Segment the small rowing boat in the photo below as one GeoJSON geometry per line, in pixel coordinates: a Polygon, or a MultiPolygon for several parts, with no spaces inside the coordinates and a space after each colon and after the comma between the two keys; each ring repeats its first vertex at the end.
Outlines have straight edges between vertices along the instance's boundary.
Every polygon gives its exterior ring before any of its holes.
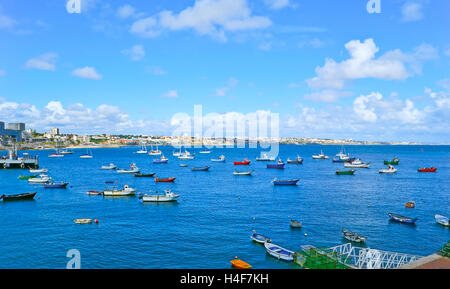
{"type": "Polygon", "coordinates": [[[209,154],[212,152],[209,150],[203,150],[198,152],[201,154],[209,154]]]}
{"type": "Polygon", "coordinates": [[[416,204],[414,201],[409,201],[411,202],[407,202],[405,205],[406,208],[415,208],[416,204]]]}
{"type": "Polygon", "coordinates": [[[251,162],[245,158],[244,161],[236,161],[235,160],[234,165],[250,165],[251,162]]]}
{"type": "Polygon", "coordinates": [[[267,164],[267,168],[270,169],[284,169],[285,165],[285,163],[280,159],[279,159],[276,164],[267,164]]]}
{"type": "Polygon", "coordinates": [[[253,171],[253,170],[246,171],[242,172],[240,172],[236,170],[233,173],[233,175],[238,176],[251,176],[253,171]]]}
{"type": "Polygon", "coordinates": [[[117,166],[115,164],[111,163],[107,166],[104,165],[100,168],[103,170],[113,170],[117,168],[117,166]]]}
{"type": "Polygon", "coordinates": [[[263,244],[266,242],[268,242],[269,243],[273,241],[269,238],[256,232],[255,230],[251,231],[253,232],[251,236],[250,237],[253,241],[258,243],[263,244]]]}
{"type": "Polygon", "coordinates": [[[161,178],[155,177],[155,182],[173,183],[176,178],[175,177],[167,178],[161,178]]]}
{"type": "Polygon", "coordinates": [[[388,214],[391,220],[402,223],[409,224],[415,224],[418,219],[419,218],[413,218],[407,217],[392,213],[389,212],[388,214]]]}
{"type": "Polygon", "coordinates": [[[76,224],[90,224],[92,223],[92,219],[75,219],[74,222],[76,224]]]}
{"type": "Polygon", "coordinates": [[[392,165],[389,164],[387,169],[383,169],[379,170],[379,173],[388,174],[392,174],[397,172],[397,168],[396,170],[392,165]]]}
{"type": "Polygon", "coordinates": [[[290,164],[303,164],[303,160],[298,154],[296,158],[297,159],[292,160],[289,158],[287,159],[287,163],[290,164]]]}
{"type": "Polygon", "coordinates": [[[144,194],[142,197],[142,201],[145,202],[168,202],[177,201],[177,200],[180,195],[174,193],[169,190],[165,190],[164,195],[160,195],[157,191],[156,194],[152,195],[144,194]]]}
{"type": "Polygon", "coordinates": [[[100,195],[103,193],[99,191],[88,191],[87,194],[90,195],[100,195]]]}
{"type": "Polygon", "coordinates": [[[178,166],[183,167],[188,167],[188,165],[186,164],[181,164],[178,166]]]}
{"type": "Polygon", "coordinates": [[[206,166],[204,167],[192,167],[191,170],[194,171],[208,171],[210,168],[210,166],[206,166]]]}
{"type": "Polygon", "coordinates": [[[139,173],[135,173],[134,176],[137,177],[152,177],[156,174],[155,173],[145,174],[139,173]]]}
{"type": "Polygon", "coordinates": [[[280,186],[296,186],[300,179],[284,180],[279,180],[276,178],[273,180],[272,181],[273,185],[280,186]]]}
{"type": "Polygon", "coordinates": [[[450,226],[450,222],[449,218],[446,217],[441,215],[436,214],[435,216],[435,220],[438,224],[448,227],[450,226]]]}
{"type": "Polygon", "coordinates": [[[29,172],[32,173],[47,173],[48,171],[49,170],[44,168],[42,169],[30,169],[29,172]]]}
{"type": "Polygon", "coordinates": [[[336,175],[354,175],[355,171],[356,170],[348,170],[340,171],[342,170],[337,170],[336,173],[336,175]]]}
{"type": "Polygon", "coordinates": [[[221,155],[220,157],[219,155],[219,159],[211,159],[212,162],[225,162],[226,160],[225,156],[223,155],[221,155]]]}
{"type": "Polygon", "coordinates": [[[25,200],[32,200],[36,194],[36,192],[32,192],[34,193],[27,193],[11,195],[4,195],[0,196],[0,199],[3,199],[3,201],[8,201],[25,200]]]}
{"type": "Polygon", "coordinates": [[[52,181],[46,184],[44,184],[44,188],[46,189],[57,188],[62,188],[60,189],[64,188],[65,189],[67,187],[68,183],[63,182],[59,183],[55,183],[52,181]]]}
{"type": "Polygon", "coordinates": [[[420,168],[419,167],[418,172],[436,172],[437,170],[437,168],[433,167],[429,167],[431,168],[420,168]]]}
{"type": "Polygon", "coordinates": [[[365,237],[350,231],[346,229],[342,229],[342,233],[344,238],[352,242],[359,243],[363,243],[366,241],[367,237],[365,237]]]}
{"type": "Polygon", "coordinates": [[[288,261],[289,262],[293,261],[295,253],[280,246],[272,243],[266,242],[265,241],[264,245],[268,254],[269,253],[272,256],[280,260],[288,261]]]}
{"type": "Polygon", "coordinates": [[[32,178],[36,178],[38,176],[36,175],[32,175],[30,176],[19,176],[18,179],[23,180],[27,180],[32,178]]]}
{"type": "Polygon", "coordinates": [[[291,219],[290,222],[290,227],[293,228],[302,228],[303,224],[295,220],[291,219]]]}
{"type": "Polygon", "coordinates": [[[394,159],[390,161],[388,161],[384,160],[384,164],[387,165],[398,165],[399,163],[399,159],[395,157],[394,158],[394,159]]]}
{"type": "Polygon", "coordinates": [[[241,260],[236,257],[235,258],[235,259],[230,261],[230,262],[232,265],[234,267],[238,269],[250,269],[252,266],[249,264],[241,260]]]}

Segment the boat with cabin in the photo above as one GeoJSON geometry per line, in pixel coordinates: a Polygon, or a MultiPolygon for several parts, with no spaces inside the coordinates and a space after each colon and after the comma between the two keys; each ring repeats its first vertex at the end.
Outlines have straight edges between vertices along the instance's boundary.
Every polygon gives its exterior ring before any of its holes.
{"type": "Polygon", "coordinates": [[[116,172],[120,174],[132,174],[139,173],[140,171],[140,170],[135,163],[133,163],[130,165],[131,169],[117,169],[116,172]]]}
{"type": "Polygon", "coordinates": [[[370,163],[364,163],[359,159],[352,160],[354,161],[344,163],[344,167],[347,168],[368,168],[370,167],[370,163]]]}
{"type": "Polygon", "coordinates": [[[168,159],[166,158],[162,155],[161,156],[159,159],[155,159],[153,160],[153,164],[166,164],[168,163],[168,159]]]}
{"type": "Polygon", "coordinates": [[[280,159],[279,158],[276,164],[267,164],[266,168],[267,167],[269,169],[284,169],[285,165],[285,163],[280,159]]]}
{"type": "Polygon", "coordinates": [[[107,165],[104,165],[100,168],[103,170],[114,170],[118,167],[113,163],[110,163],[110,164],[106,166],[107,165]]]}
{"type": "Polygon", "coordinates": [[[180,195],[174,193],[169,190],[165,190],[163,195],[159,194],[156,190],[155,194],[149,195],[151,194],[145,194],[141,197],[143,202],[170,202],[177,201],[180,195]]]}
{"type": "Polygon", "coordinates": [[[298,154],[297,157],[293,160],[292,161],[289,157],[287,160],[287,163],[290,164],[303,164],[303,160],[298,154]]]}
{"type": "Polygon", "coordinates": [[[45,174],[41,174],[39,177],[28,179],[28,183],[35,184],[42,184],[50,182],[52,179],[46,175],[45,174]]]}
{"type": "Polygon", "coordinates": [[[312,155],[312,158],[315,159],[328,159],[329,157],[324,154],[322,150],[321,149],[321,153],[317,155],[312,155]]]}
{"type": "Polygon", "coordinates": [[[152,155],[154,156],[161,155],[162,153],[159,149],[157,144],[156,146],[156,150],[153,149],[153,144],[151,144],[151,149],[149,153],[148,151],[148,155],[152,155]]]}
{"type": "Polygon", "coordinates": [[[123,185],[125,186],[120,190],[117,190],[114,188],[107,189],[103,191],[103,196],[132,196],[136,194],[136,189],[132,188],[127,185],[123,185]]]}
{"type": "Polygon", "coordinates": [[[220,157],[219,155],[219,159],[211,159],[212,162],[225,162],[226,160],[225,156],[223,155],[221,155],[220,157]]]}
{"type": "Polygon", "coordinates": [[[396,157],[394,157],[393,160],[389,161],[384,160],[384,164],[387,165],[398,165],[399,163],[399,159],[396,157]]]}
{"type": "Polygon", "coordinates": [[[246,158],[245,157],[243,161],[236,161],[235,160],[234,165],[250,165],[251,162],[246,158]]]}
{"type": "Polygon", "coordinates": [[[275,156],[269,157],[266,153],[262,153],[260,157],[256,157],[256,161],[275,161],[276,157],[275,156]]]}
{"type": "Polygon", "coordinates": [[[392,174],[397,172],[397,169],[396,169],[391,165],[389,163],[388,168],[379,170],[379,173],[384,174],[392,174]]]}
{"type": "Polygon", "coordinates": [[[337,154],[336,155],[332,160],[334,162],[339,162],[337,163],[344,162],[351,162],[356,159],[354,158],[350,158],[349,152],[348,154],[347,152],[346,154],[345,149],[343,145],[341,151],[337,154]]]}

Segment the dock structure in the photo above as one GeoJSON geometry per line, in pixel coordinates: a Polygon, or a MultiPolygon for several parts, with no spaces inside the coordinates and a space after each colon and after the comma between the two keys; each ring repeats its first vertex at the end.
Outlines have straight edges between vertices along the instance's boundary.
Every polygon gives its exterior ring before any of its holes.
{"type": "Polygon", "coordinates": [[[35,169],[39,168],[39,157],[37,156],[31,156],[27,155],[20,156],[19,157],[16,149],[14,145],[14,147],[8,151],[8,155],[6,156],[0,157],[0,169],[35,169]]]}
{"type": "Polygon", "coordinates": [[[445,245],[435,254],[425,257],[413,262],[407,264],[403,266],[399,267],[399,269],[450,269],[450,241],[448,241],[446,245],[445,245]]]}

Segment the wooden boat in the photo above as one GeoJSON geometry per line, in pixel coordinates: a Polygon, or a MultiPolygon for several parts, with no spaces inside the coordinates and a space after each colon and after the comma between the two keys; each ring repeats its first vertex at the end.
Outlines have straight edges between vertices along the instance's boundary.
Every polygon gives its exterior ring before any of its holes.
{"type": "Polygon", "coordinates": [[[225,162],[226,160],[225,156],[223,155],[221,155],[220,157],[219,155],[219,159],[211,159],[212,162],[225,162]]]}
{"type": "Polygon", "coordinates": [[[270,169],[284,169],[285,165],[285,163],[279,159],[276,164],[267,164],[267,168],[270,169]]]}
{"type": "Polygon", "coordinates": [[[3,201],[8,201],[25,200],[32,200],[36,194],[36,192],[32,192],[34,193],[27,193],[11,195],[4,195],[4,193],[1,197],[0,195],[0,199],[3,199],[3,201]]]}
{"type": "Polygon", "coordinates": [[[368,168],[370,167],[370,163],[363,163],[360,159],[356,159],[351,162],[346,162],[344,165],[345,168],[368,168]]]}
{"type": "Polygon", "coordinates": [[[392,161],[388,161],[384,160],[384,164],[387,165],[398,165],[399,163],[399,159],[395,157],[394,158],[392,161]]]}
{"type": "Polygon", "coordinates": [[[169,190],[165,190],[164,195],[157,194],[159,193],[157,191],[155,195],[151,195],[145,194],[142,196],[142,201],[145,202],[170,202],[177,201],[177,200],[180,195],[174,193],[169,190]]]}
{"type": "Polygon", "coordinates": [[[210,168],[210,166],[206,166],[204,167],[192,167],[191,170],[194,171],[208,171],[210,168]]]}
{"type": "Polygon", "coordinates": [[[139,173],[140,171],[140,169],[136,166],[137,165],[133,163],[133,164],[130,165],[131,169],[117,169],[116,172],[122,174],[132,174],[139,173]]]}
{"type": "Polygon", "coordinates": [[[19,176],[18,179],[23,180],[27,180],[32,178],[36,178],[38,176],[36,175],[32,175],[30,176],[19,176]]]}
{"type": "Polygon", "coordinates": [[[323,154],[323,151],[320,151],[322,152],[318,155],[312,155],[312,158],[315,159],[328,159],[329,157],[323,154]]]}
{"type": "Polygon", "coordinates": [[[235,160],[234,165],[250,165],[251,162],[245,158],[244,161],[236,161],[235,160]]]}
{"type": "Polygon", "coordinates": [[[379,170],[379,173],[388,174],[392,174],[397,172],[397,168],[396,170],[392,165],[389,164],[387,169],[383,169],[379,170]]]}
{"type": "Polygon", "coordinates": [[[245,262],[241,260],[236,257],[235,258],[235,259],[230,261],[230,262],[232,265],[234,267],[238,269],[250,269],[252,266],[245,262]]]}
{"type": "Polygon", "coordinates": [[[296,158],[297,159],[292,160],[289,158],[287,159],[287,163],[290,164],[303,164],[303,160],[298,154],[296,158]]]}
{"type": "Polygon", "coordinates": [[[173,183],[176,178],[175,177],[169,178],[161,178],[155,177],[155,182],[162,182],[169,183],[173,183]]]}
{"type": "Polygon", "coordinates": [[[67,187],[68,183],[63,182],[59,183],[55,183],[52,181],[43,185],[45,189],[58,188],[62,189],[63,188],[65,189],[67,187]]]}
{"type": "Polygon", "coordinates": [[[449,218],[446,217],[441,215],[436,214],[435,217],[436,222],[441,225],[448,227],[450,226],[450,222],[449,218]]]}
{"type": "Polygon", "coordinates": [[[28,178],[28,183],[47,183],[52,180],[51,179],[51,178],[46,175],[43,174],[38,177],[29,179],[28,178]]]}
{"type": "Polygon", "coordinates": [[[102,166],[101,169],[104,170],[113,170],[117,168],[117,166],[115,164],[111,163],[107,166],[102,166]]]}
{"type": "Polygon", "coordinates": [[[366,241],[367,237],[362,236],[350,231],[346,229],[342,229],[342,233],[344,238],[352,242],[359,243],[363,243],[366,241]]]}
{"type": "Polygon", "coordinates": [[[75,219],[74,222],[76,224],[90,224],[92,223],[92,219],[75,219]]]}
{"type": "Polygon", "coordinates": [[[88,191],[87,194],[90,195],[100,195],[103,193],[100,191],[88,191]]]}
{"type": "Polygon", "coordinates": [[[252,174],[253,170],[246,171],[244,172],[240,172],[235,170],[233,173],[233,175],[238,176],[251,176],[252,174]]]}
{"type": "Polygon", "coordinates": [[[419,218],[413,218],[407,217],[392,213],[389,212],[388,214],[391,220],[402,223],[411,224],[415,224],[418,219],[419,218]]]}
{"type": "Polygon", "coordinates": [[[152,177],[156,174],[155,173],[145,174],[139,173],[135,173],[134,176],[137,177],[152,177]]]}
{"type": "Polygon", "coordinates": [[[188,167],[188,165],[186,164],[181,164],[178,166],[183,167],[188,167]]]}
{"type": "Polygon", "coordinates": [[[336,175],[354,175],[355,171],[356,170],[349,170],[345,171],[337,170],[336,173],[336,175]]]}
{"type": "Polygon", "coordinates": [[[273,180],[272,181],[273,185],[280,186],[296,186],[300,179],[284,180],[279,180],[276,178],[273,180]]]}
{"type": "Polygon", "coordinates": [[[429,167],[431,168],[420,168],[419,167],[418,172],[436,172],[437,170],[437,168],[433,167],[429,167]]]}
{"type": "Polygon", "coordinates": [[[293,228],[300,228],[304,225],[303,224],[295,220],[291,219],[290,222],[290,227],[293,228]]]}
{"type": "Polygon", "coordinates": [[[125,185],[122,190],[117,190],[113,188],[112,189],[108,189],[103,191],[103,196],[131,196],[136,194],[136,189],[132,188],[127,185],[125,185]]]}
{"type": "Polygon", "coordinates": [[[275,157],[269,157],[265,152],[261,157],[257,157],[256,160],[257,161],[275,161],[275,157]]]}
{"type": "Polygon", "coordinates": [[[416,203],[413,201],[409,201],[411,202],[407,202],[405,205],[406,208],[415,208],[416,203]]]}
{"type": "Polygon", "coordinates": [[[280,260],[288,261],[289,262],[293,261],[295,252],[286,249],[273,243],[265,242],[264,245],[266,249],[267,253],[268,253],[272,256],[280,260]]]}
{"type": "Polygon", "coordinates": [[[273,241],[269,238],[265,236],[260,234],[253,230],[252,232],[253,232],[251,236],[250,237],[253,241],[258,243],[263,244],[267,242],[269,243],[273,241]]]}
{"type": "Polygon", "coordinates": [[[29,172],[32,173],[47,173],[48,171],[49,170],[44,168],[42,169],[30,169],[29,172]]]}

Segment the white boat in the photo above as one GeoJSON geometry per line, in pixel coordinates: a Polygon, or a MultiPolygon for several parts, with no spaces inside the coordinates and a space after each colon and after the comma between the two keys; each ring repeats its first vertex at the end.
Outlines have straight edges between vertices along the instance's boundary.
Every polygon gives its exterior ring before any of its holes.
{"type": "Polygon", "coordinates": [[[61,151],[60,150],[60,154],[64,155],[68,155],[73,154],[73,152],[66,149],[61,151]]]}
{"type": "Polygon", "coordinates": [[[89,159],[93,158],[92,154],[89,148],[88,147],[86,154],[81,155],[80,158],[83,159],[89,159]]]}
{"type": "Polygon", "coordinates": [[[147,148],[144,143],[143,143],[140,150],[139,150],[134,153],[139,154],[146,154],[148,153],[147,148]]]}
{"type": "Polygon", "coordinates": [[[194,159],[194,155],[189,152],[186,149],[185,152],[181,154],[178,158],[179,159],[185,160],[189,160],[194,159]]]}
{"type": "Polygon", "coordinates": [[[179,152],[173,152],[173,156],[177,156],[177,157],[182,155],[181,147],[180,145],[180,149],[179,152]]]}
{"type": "Polygon", "coordinates": [[[42,169],[30,169],[29,172],[32,173],[47,173],[48,171],[48,169],[44,168],[42,169]]]}
{"type": "Polygon", "coordinates": [[[211,159],[212,162],[225,162],[226,159],[224,155],[219,156],[219,159],[211,159]]]}
{"type": "Polygon", "coordinates": [[[136,189],[132,188],[127,185],[125,185],[122,190],[110,189],[104,190],[103,193],[104,196],[128,196],[135,195],[136,193],[136,189]]]}
{"type": "Polygon", "coordinates": [[[64,155],[60,153],[58,149],[56,149],[56,152],[49,155],[48,157],[51,158],[59,158],[64,157],[64,155]]]}
{"type": "Polygon", "coordinates": [[[351,162],[348,162],[344,163],[344,167],[347,168],[368,168],[370,167],[370,163],[364,163],[359,159],[357,159],[351,162]]]}
{"type": "Polygon", "coordinates": [[[398,170],[394,168],[394,167],[390,165],[389,164],[387,169],[383,169],[379,170],[379,173],[390,174],[398,172],[396,171],[398,170]]]}
{"type": "Polygon", "coordinates": [[[436,222],[441,225],[448,227],[450,226],[450,222],[449,218],[446,217],[441,215],[436,214],[435,217],[436,222]]]}
{"type": "Polygon", "coordinates": [[[111,163],[107,166],[102,166],[101,169],[104,170],[113,170],[117,168],[117,166],[115,164],[111,163]]]}
{"type": "Polygon", "coordinates": [[[319,155],[312,155],[312,158],[315,159],[328,159],[329,157],[323,154],[322,149],[321,152],[319,155]]]}
{"type": "Polygon", "coordinates": [[[150,155],[154,155],[152,156],[160,155],[163,153],[158,149],[158,145],[156,145],[156,150],[153,150],[153,145],[151,145],[151,149],[149,153],[147,154],[150,155]]]}
{"type": "Polygon", "coordinates": [[[265,153],[260,157],[256,157],[256,161],[275,161],[276,158],[274,157],[270,157],[265,153]]]}
{"type": "Polygon", "coordinates": [[[131,169],[117,169],[116,172],[122,174],[130,174],[139,173],[140,169],[136,166],[137,165],[133,163],[133,164],[130,165],[131,169]]]}
{"type": "Polygon", "coordinates": [[[41,174],[39,177],[33,178],[28,179],[28,183],[47,183],[51,181],[52,179],[46,175],[45,174],[41,174]]]}
{"type": "Polygon", "coordinates": [[[264,245],[266,249],[267,253],[268,253],[272,256],[280,260],[289,261],[289,262],[293,261],[294,257],[294,252],[277,245],[270,242],[265,242],[264,245]]]}
{"type": "Polygon", "coordinates": [[[153,195],[144,194],[142,198],[143,202],[168,202],[177,201],[178,195],[174,193],[169,190],[165,190],[164,195],[157,194],[153,195]]]}
{"type": "Polygon", "coordinates": [[[169,159],[167,158],[163,155],[161,155],[160,160],[162,161],[166,161],[169,159]]]}
{"type": "Polygon", "coordinates": [[[250,176],[252,174],[253,170],[248,170],[250,171],[242,172],[235,171],[234,170],[233,175],[238,176],[250,176]]]}
{"type": "Polygon", "coordinates": [[[200,154],[209,154],[212,152],[209,150],[202,150],[204,151],[199,151],[200,154]]]}

